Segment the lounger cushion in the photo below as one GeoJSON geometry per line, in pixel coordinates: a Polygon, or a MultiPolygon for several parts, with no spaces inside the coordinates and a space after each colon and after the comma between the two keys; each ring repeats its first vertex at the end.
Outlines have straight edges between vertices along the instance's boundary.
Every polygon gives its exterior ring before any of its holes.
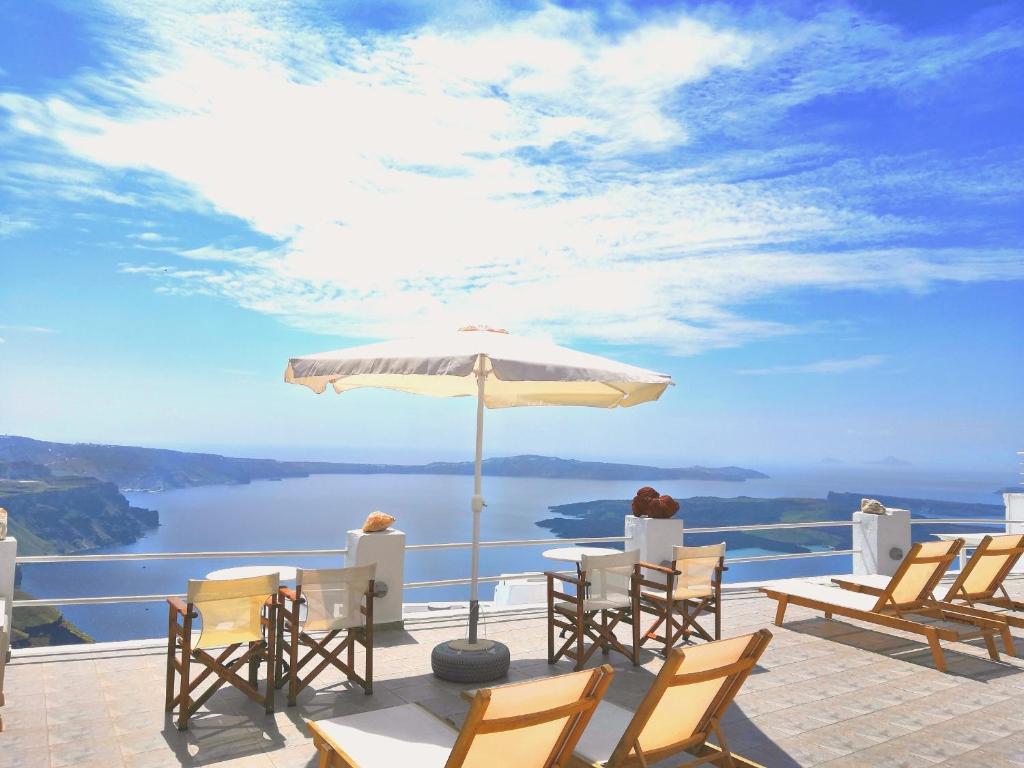
{"type": "Polygon", "coordinates": [[[794,581],[768,587],[769,591],[816,601],[846,608],[863,611],[872,611],[879,600],[874,596],[841,589],[837,587],[826,586],[807,582],[794,581]]]}
{"type": "Polygon", "coordinates": [[[443,768],[456,741],[456,731],[415,703],[352,715],[317,721],[317,726],[361,768],[390,768],[403,765],[413,765],[425,768],[443,768]]]}
{"type": "Polygon", "coordinates": [[[588,762],[603,763],[609,759],[633,716],[633,712],[618,705],[603,699],[598,705],[574,752],[588,762]]]}

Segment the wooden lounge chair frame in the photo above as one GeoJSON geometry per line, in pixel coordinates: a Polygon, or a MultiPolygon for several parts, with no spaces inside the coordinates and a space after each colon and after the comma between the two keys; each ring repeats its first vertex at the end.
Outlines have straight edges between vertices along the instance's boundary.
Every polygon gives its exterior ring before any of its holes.
{"type": "Polygon", "coordinates": [[[176,706],[178,710],[176,726],[180,730],[187,730],[190,717],[227,682],[254,701],[264,706],[265,713],[270,714],[274,712],[276,653],[277,598],[272,592],[259,618],[264,639],[245,643],[234,643],[226,646],[217,656],[202,648],[193,647],[193,621],[201,615],[192,601],[187,603],[176,597],[166,598],[169,606],[165,710],[172,713],[176,706]],[[267,679],[265,693],[260,693],[258,685],[258,669],[261,663],[265,663],[267,679]],[[211,675],[216,678],[197,698],[192,696],[211,675]],[[191,662],[197,662],[204,668],[195,678],[191,677],[191,662]],[[248,665],[248,679],[244,679],[237,673],[241,668],[248,665]],[[231,658],[244,644],[248,646],[241,655],[231,658]],[[176,677],[181,678],[176,695],[175,690],[176,677]]]}
{"type": "Polygon", "coordinates": [[[921,556],[922,542],[914,544],[884,589],[857,585],[837,579],[832,580],[848,591],[861,592],[878,598],[872,610],[861,610],[787,592],[771,587],[761,587],[760,591],[778,602],[775,625],[783,626],[786,609],[791,604],[822,611],[828,620],[837,615],[926,637],[937,669],[946,673],[947,666],[940,640],[959,642],[962,638],[961,633],[952,628],[934,625],[912,618],[916,616],[935,621],[944,621],[973,626],[981,632],[991,659],[998,661],[1000,657],[995,641],[995,634],[1001,635],[1007,654],[1015,655],[1013,640],[1007,623],[992,614],[980,615],[980,611],[964,610],[960,607],[936,601],[930,597],[936,586],[963,546],[963,539],[952,542],[947,552],[940,555],[921,556]],[[934,564],[934,572],[921,589],[917,598],[911,602],[897,603],[892,595],[900,581],[914,565],[934,564]]]}
{"type": "Polygon", "coordinates": [[[363,688],[365,694],[372,695],[373,675],[373,608],[375,582],[370,578],[365,596],[366,605],[360,606],[360,612],[364,619],[364,626],[330,630],[316,638],[302,630],[300,619],[300,607],[305,601],[300,583],[294,589],[279,587],[280,607],[278,617],[278,677],[276,685],[279,689],[288,684],[287,706],[295,706],[298,694],[305,688],[328,666],[333,666],[345,674],[347,679],[363,688]],[[364,674],[360,676],[355,669],[355,648],[357,644],[363,647],[365,657],[364,674]],[[318,664],[303,677],[300,672],[315,659],[318,664]],[[309,649],[302,657],[298,655],[303,646],[309,649]],[[346,660],[342,662],[340,655],[346,653],[346,660]],[[341,639],[331,647],[340,634],[341,639]]]}
{"type": "MultiPolygon", "coordinates": [[[[954,604],[962,611],[966,608],[982,610],[982,615],[993,615],[989,612],[983,610],[986,605],[1006,611],[1024,613],[1024,602],[1012,599],[1005,588],[1004,581],[1024,553],[1024,534],[1002,534],[997,537],[988,534],[983,538],[974,552],[943,598],[943,602],[954,604]],[[1006,559],[996,571],[985,589],[969,593],[964,589],[976,569],[989,557],[1000,557],[1006,559]],[[1004,540],[1011,537],[1016,538],[1016,543],[1009,547],[996,546],[996,539],[1004,540]]],[[[1015,616],[1007,613],[994,614],[1014,627],[1024,628],[1024,616],[1015,616]]]]}
{"type": "Polygon", "coordinates": [[[667,656],[671,649],[681,642],[689,642],[692,634],[706,641],[721,639],[721,589],[722,575],[726,569],[724,555],[718,558],[718,563],[711,576],[711,595],[675,598],[676,579],[682,575],[673,562],[671,566],[643,563],[642,566],[665,576],[665,582],[653,581],[645,578],[640,581],[640,609],[642,613],[652,614],[656,619],[641,636],[641,646],[651,639],[663,643],[663,653],[667,656]],[[714,635],[709,634],[696,620],[704,613],[712,614],[714,618],[714,635]]]}
{"type": "Polygon", "coordinates": [[[685,661],[687,648],[672,649],[653,684],[638,708],[609,759],[603,763],[591,763],[577,755],[569,765],[573,768],[599,766],[603,768],[642,768],[686,751],[693,756],[692,760],[679,764],[676,768],[692,768],[706,764],[763,768],[759,764],[735,754],[731,750],[721,728],[721,719],[772,639],[771,631],[761,628],[751,635],[747,646],[737,662],[717,668],[690,673],[678,671],[685,661]],[[643,751],[639,745],[644,730],[668,690],[673,687],[703,683],[723,678],[727,678],[702,716],[692,736],[655,750],[643,751]],[[708,738],[714,734],[719,745],[708,743],[708,738]]]}
{"type": "Polygon", "coordinates": [[[585,610],[586,595],[590,585],[586,571],[581,569],[577,578],[564,573],[547,571],[548,663],[553,664],[564,656],[575,661],[575,670],[581,670],[599,647],[605,656],[613,649],[630,659],[634,666],[638,666],[641,645],[639,585],[642,579],[641,567],[647,564],[635,563],[630,588],[630,605],[619,608],[585,610]],[[614,630],[621,622],[630,625],[632,633],[632,647],[628,648],[615,636],[614,630]],[[555,580],[575,585],[575,594],[571,595],[555,588],[555,580]],[[556,649],[555,627],[563,630],[564,642],[556,649]],[[562,600],[564,604],[557,603],[555,599],[562,600]],[[589,638],[591,645],[585,645],[589,638]]]}
{"type": "MultiPolygon", "coordinates": [[[[485,720],[492,696],[492,689],[479,689],[474,697],[446,764],[445,768],[459,768],[464,764],[477,736],[518,730],[568,717],[566,723],[542,768],[554,768],[565,765],[614,675],[614,670],[607,664],[592,670],[583,695],[573,703],[535,712],[485,720]]],[[[346,752],[343,744],[337,743],[316,721],[307,721],[319,757],[318,768],[361,768],[346,752]]]]}

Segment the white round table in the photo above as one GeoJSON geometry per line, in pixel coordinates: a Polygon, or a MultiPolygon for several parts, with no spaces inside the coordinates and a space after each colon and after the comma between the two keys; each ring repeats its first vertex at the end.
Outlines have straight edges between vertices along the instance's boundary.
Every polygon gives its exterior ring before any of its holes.
{"type": "Polygon", "coordinates": [[[283,565],[252,565],[227,568],[216,570],[207,574],[207,579],[218,580],[236,579],[278,574],[281,582],[294,581],[297,575],[295,567],[283,565]]]}
{"type": "Polygon", "coordinates": [[[546,558],[559,561],[572,562],[580,565],[583,555],[592,556],[597,556],[613,554],[617,554],[621,552],[620,550],[606,548],[586,546],[568,546],[570,547],[553,548],[543,552],[542,556],[546,558]]]}

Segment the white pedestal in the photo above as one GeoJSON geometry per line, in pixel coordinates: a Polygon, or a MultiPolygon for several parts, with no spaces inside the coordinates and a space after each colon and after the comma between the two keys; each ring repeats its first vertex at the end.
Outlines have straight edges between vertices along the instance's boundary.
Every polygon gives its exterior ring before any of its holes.
{"type": "Polygon", "coordinates": [[[406,541],[406,534],[398,530],[390,529],[382,532],[366,533],[361,530],[349,530],[347,536],[346,567],[352,567],[376,563],[375,582],[387,584],[387,595],[374,600],[374,626],[387,625],[402,626],[402,616],[404,572],[404,560],[406,541]]]}
{"type": "MultiPolygon", "coordinates": [[[[1003,493],[1006,514],[1007,526],[1006,525],[1007,533],[1024,533],[1024,492],[1003,493]]],[[[1013,573],[1024,573],[1024,558],[1022,558],[1013,569],[1013,573]]]]}
{"type": "Polygon", "coordinates": [[[0,705],[3,705],[3,692],[4,670],[9,649],[14,594],[15,569],[17,550],[17,540],[10,536],[0,542],[0,601],[2,601],[4,613],[0,629],[0,705]]]}
{"type": "Polygon", "coordinates": [[[908,510],[887,508],[885,514],[879,515],[857,511],[853,513],[853,548],[861,553],[853,555],[854,575],[893,575],[911,546],[910,512],[908,510]]]}
{"type": "MultiPolygon", "coordinates": [[[[671,560],[673,546],[682,545],[684,541],[684,520],[680,518],[658,519],[626,515],[624,523],[626,541],[625,550],[639,550],[641,561],[657,564],[671,560]]],[[[645,570],[644,578],[664,582],[664,576],[645,570]]]]}

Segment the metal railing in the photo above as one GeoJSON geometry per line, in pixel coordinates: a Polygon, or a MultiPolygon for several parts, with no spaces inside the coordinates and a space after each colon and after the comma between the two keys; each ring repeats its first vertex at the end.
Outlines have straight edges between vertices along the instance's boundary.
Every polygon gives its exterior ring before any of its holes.
{"type": "MultiPolygon", "coordinates": [[[[348,553],[346,548],[329,549],[273,550],[209,552],[173,552],[23,556],[15,558],[18,564],[45,564],[160,560],[261,558],[339,556],[348,553]]],[[[171,597],[184,597],[180,594],[160,594],[156,595],[119,595],[94,597],[40,598],[13,601],[13,608],[29,607],[158,602],[171,597]]],[[[851,521],[822,521],[685,528],[685,534],[698,534],[845,527],[851,527],[858,524],[851,521]]],[[[627,540],[625,536],[498,540],[481,542],[480,548],[526,547],[531,546],[621,543],[627,540]]],[[[859,549],[842,549],[727,558],[725,562],[735,564],[854,555],[859,553],[859,549]]],[[[928,525],[1005,525],[1005,519],[918,519],[911,519],[911,524],[928,525]]],[[[456,542],[407,545],[406,552],[425,552],[472,548],[472,542],[456,542]]],[[[404,589],[467,585],[472,581],[468,578],[453,578],[403,583],[404,589]]],[[[536,571],[479,577],[480,584],[536,575],[536,571]]]]}

